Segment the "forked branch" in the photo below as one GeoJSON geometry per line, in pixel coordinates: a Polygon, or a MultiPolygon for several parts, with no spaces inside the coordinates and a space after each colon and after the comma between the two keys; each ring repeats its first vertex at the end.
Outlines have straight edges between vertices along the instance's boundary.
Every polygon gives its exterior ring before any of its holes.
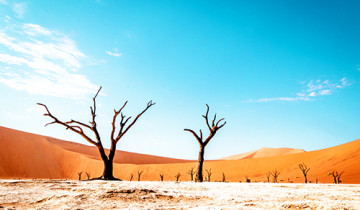
{"type": "Polygon", "coordinates": [[[226,124],[226,120],[224,123],[220,124],[220,122],[224,120],[224,118],[219,119],[221,120],[216,121],[216,114],[215,114],[210,126],[208,114],[209,112],[209,108],[208,104],[206,104],[207,110],[205,115],[202,115],[202,116],[205,120],[205,121],[210,133],[208,137],[204,140],[203,141],[203,137],[202,130],[200,130],[200,135],[197,135],[193,130],[189,129],[184,129],[184,130],[192,133],[195,137],[201,146],[206,146],[216,133],[216,132],[226,124]]]}
{"type": "Polygon", "coordinates": [[[136,122],[141,116],[143,114],[152,106],[156,104],[151,101],[148,102],[146,107],[141,113],[137,115],[135,119],[126,127],[126,125],[131,118],[131,117],[126,118],[125,114],[124,116],[122,112],[122,111],[125,107],[127,103],[127,100],[124,104],[118,111],[114,110],[115,113],[113,118],[112,125],[112,130],[111,135],[112,141],[115,141],[116,143],[120,140],[122,136],[124,136],[127,132],[136,122]],[[120,114],[119,132],[118,133],[115,139],[114,135],[116,129],[115,122],[116,124],[116,120],[119,114],[120,114]]]}

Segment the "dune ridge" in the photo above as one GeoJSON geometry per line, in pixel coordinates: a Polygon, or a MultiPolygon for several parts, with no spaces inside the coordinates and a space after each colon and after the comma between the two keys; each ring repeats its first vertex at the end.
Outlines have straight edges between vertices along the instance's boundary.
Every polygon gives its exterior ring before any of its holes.
{"type": "Polygon", "coordinates": [[[306,152],[306,151],[301,149],[285,148],[269,148],[266,147],[253,151],[245,153],[234,155],[222,158],[220,159],[223,160],[231,160],[248,159],[253,158],[268,157],[286,155],[299,153],[306,152]]]}
{"type": "MultiPolygon", "coordinates": [[[[89,172],[91,177],[100,176],[103,169],[102,162],[98,156],[96,148],[72,142],[64,141],[49,137],[32,134],[3,127],[0,127],[0,178],[12,179],[25,178],[78,179],[77,171],[89,172]]],[[[360,140],[356,140],[341,145],[321,150],[306,152],[296,152],[292,154],[265,156],[259,152],[250,157],[237,160],[219,160],[205,161],[204,169],[212,169],[211,181],[218,181],[222,179],[222,173],[226,175],[226,180],[232,182],[245,181],[245,175],[249,177],[252,182],[266,181],[266,172],[276,169],[281,172],[278,181],[299,183],[303,182],[303,176],[298,167],[298,163],[306,163],[311,169],[308,175],[310,182],[331,183],[332,177],[326,175],[333,170],[345,171],[342,177],[343,183],[360,183],[360,168],[358,164],[360,160],[360,140]]],[[[141,180],[160,180],[159,173],[164,174],[164,181],[175,180],[176,173],[181,173],[180,181],[189,181],[190,177],[186,172],[197,165],[196,161],[176,159],[121,151],[117,151],[116,158],[114,162],[114,175],[124,180],[128,180],[133,173],[133,180],[137,179],[137,171],[144,171],[141,180]]],[[[264,151],[272,151],[268,149],[264,151]]]]}

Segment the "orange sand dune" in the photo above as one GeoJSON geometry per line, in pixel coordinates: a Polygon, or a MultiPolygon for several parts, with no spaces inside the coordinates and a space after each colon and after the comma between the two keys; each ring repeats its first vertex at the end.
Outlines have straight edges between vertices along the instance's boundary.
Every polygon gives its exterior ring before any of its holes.
{"type": "MultiPolygon", "coordinates": [[[[64,141],[44,136],[18,131],[0,126],[0,177],[5,178],[73,178],[78,171],[85,171],[89,167],[100,174],[102,166],[101,159],[96,148],[72,142],[64,141]]],[[[142,164],[169,163],[178,163],[191,162],[188,160],[182,160],[149,155],[140,154],[122,151],[117,150],[114,162],[117,163],[142,164]]]]}
{"type": "MultiPolygon", "coordinates": [[[[317,178],[319,183],[333,183],[333,177],[326,175],[332,171],[345,171],[341,180],[345,183],[360,183],[360,140],[356,140],[345,144],[325,149],[310,152],[306,152],[288,155],[250,159],[232,160],[222,160],[205,162],[205,168],[212,169],[211,181],[222,180],[223,171],[228,181],[245,181],[245,174],[253,181],[259,181],[263,182],[267,180],[266,175],[267,172],[276,169],[281,173],[278,179],[282,182],[289,182],[300,183],[304,181],[302,173],[299,169],[298,164],[304,163],[311,168],[308,174],[308,179],[315,183],[317,178]]],[[[152,165],[141,165],[133,166],[133,169],[128,169],[127,173],[140,169],[150,169],[164,172],[169,176],[165,177],[169,180],[175,180],[174,176],[179,172],[183,175],[182,180],[189,180],[189,175],[185,172],[196,165],[196,163],[184,163],[186,164],[152,165]]],[[[149,172],[148,176],[143,178],[150,179],[160,179],[149,172]]],[[[124,177],[129,176],[126,174],[120,174],[124,177]]]]}
{"type": "MultiPolygon", "coordinates": [[[[103,168],[102,163],[99,159],[95,148],[75,143],[58,140],[48,137],[27,133],[6,128],[0,126],[0,178],[56,178],[77,179],[77,172],[83,171],[90,172],[92,177],[100,175],[103,168]]],[[[303,177],[301,172],[298,167],[298,164],[304,162],[311,168],[308,175],[309,180],[315,182],[316,178],[321,183],[332,183],[332,177],[326,175],[333,170],[345,171],[342,177],[343,183],[360,183],[360,140],[356,140],[345,144],[321,150],[286,155],[267,157],[260,157],[248,159],[232,160],[218,160],[205,162],[205,168],[212,170],[211,181],[221,180],[223,172],[227,181],[245,181],[245,174],[253,181],[266,181],[266,172],[276,169],[281,172],[279,179],[282,182],[303,182],[303,177]]],[[[188,181],[191,177],[186,173],[190,168],[195,167],[197,163],[192,161],[182,160],[118,151],[114,171],[115,176],[128,181],[132,173],[137,180],[137,171],[144,171],[141,180],[159,180],[159,173],[164,174],[164,180],[175,180],[176,173],[181,173],[180,181],[188,181]]]]}
{"type": "Polygon", "coordinates": [[[305,151],[301,149],[283,148],[261,148],[261,149],[245,153],[234,155],[222,158],[222,160],[232,160],[247,159],[264,157],[268,157],[286,155],[300,153],[305,152],[305,151]]]}

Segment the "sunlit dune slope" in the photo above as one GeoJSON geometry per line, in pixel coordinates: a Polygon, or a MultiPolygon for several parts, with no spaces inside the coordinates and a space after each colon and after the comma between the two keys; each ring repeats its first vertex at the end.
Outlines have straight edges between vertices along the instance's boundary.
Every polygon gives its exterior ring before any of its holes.
{"type": "MultiPolygon", "coordinates": [[[[325,149],[309,152],[305,152],[287,155],[259,158],[235,160],[222,160],[205,162],[205,169],[212,169],[211,181],[218,181],[222,179],[222,173],[224,173],[227,181],[231,181],[236,182],[240,181],[244,182],[247,175],[253,182],[260,181],[262,182],[267,181],[266,173],[277,169],[280,173],[278,180],[285,183],[289,182],[300,183],[305,182],[302,173],[298,165],[304,162],[310,169],[308,176],[308,180],[315,184],[317,178],[319,183],[333,183],[333,177],[326,174],[333,171],[344,172],[341,179],[344,183],[360,183],[360,140],[356,140],[345,144],[325,149]]],[[[139,165],[135,167],[139,169],[144,168],[152,168],[152,170],[163,171],[168,175],[167,179],[174,180],[175,175],[180,172],[183,175],[182,180],[189,180],[189,175],[185,172],[192,167],[196,166],[196,163],[188,163],[184,164],[156,165],[139,165]]],[[[149,174],[148,179],[160,179],[155,176],[149,174]]],[[[126,177],[127,173],[122,175],[126,177]]],[[[205,176],[208,174],[204,172],[205,176]]]]}
{"type": "MultiPolygon", "coordinates": [[[[77,179],[77,173],[81,171],[90,173],[92,177],[101,175],[103,168],[102,162],[99,158],[96,148],[83,145],[76,143],[59,140],[44,136],[37,135],[0,127],[0,178],[56,178],[77,179]]],[[[205,162],[205,169],[212,169],[211,181],[220,181],[224,172],[226,181],[236,182],[240,181],[245,182],[245,174],[253,181],[267,181],[266,173],[275,169],[280,170],[279,182],[303,182],[303,176],[298,167],[298,163],[305,163],[311,168],[308,174],[308,179],[313,182],[317,180],[321,183],[332,183],[332,177],[326,175],[332,171],[345,171],[342,177],[343,183],[360,183],[360,139],[345,144],[321,150],[284,155],[267,157],[260,157],[236,160],[218,160],[205,162]]],[[[116,157],[114,168],[115,176],[128,181],[132,174],[133,180],[137,180],[137,172],[144,171],[140,180],[160,180],[159,174],[164,174],[164,180],[175,180],[175,174],[181,173],[180,181],[189,181],[191,176],[185,172],[198,164],[194,161],[182,160],[118,151],[116,157]]],[[[205,176],[208,174],[204,171],[205,176]]]]}
{"type": "Polygon", "coordinates": [[[261,149],[245,153],[234,155],[222,158],[222,160],[232,160],[247,159],[265,157],[269,157],[276,156],[293,154],[305,152],[305,151],[301,149],[283,148],[261,148],[261,149]]]}

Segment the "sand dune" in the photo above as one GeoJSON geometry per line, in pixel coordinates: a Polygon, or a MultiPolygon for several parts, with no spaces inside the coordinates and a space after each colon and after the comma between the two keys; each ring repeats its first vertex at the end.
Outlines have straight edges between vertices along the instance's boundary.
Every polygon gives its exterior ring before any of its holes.
{"type": "MultiPolygon", "coordinates": [[[[77,171],[91,172],[91,176],[99,176],[103,168],[102,163],[97,154],[96,148],[43,136],[28,133],[0,127],[0,178],[56,178],[77,179],[77,171]]],[[[345,144],[321,150],[283,155],[278,155],[279,151],[272,153],[268,150],[257,152],[252,158],[236,160],[218,160],[205,162],[205,169],[212,169],[211,181],[221,180],[223,172],[227,181],[237,182],[245,180],[245,174],[253,181],[266,181],[266,172],[276,169],[281,172],[279,178],[280,182],[303,182],[303,176],[297,165],[303,162],[307,164],[311,169],[308,175],[310,181],[315,182],[316,178],[321,183],[332,183],[332,177],[326,175],[333,170],[345,171],[342,177],[343,183],[360,183],[360,169],[358,165],[360,161],[360,139],[345,144]]],[[[164,180],[175,180],[176,173],[181,173],[180,181],[190,181],[190,176],[185,172],[196,166],[196,162],[169,158],[118,151],[114,166],[114,175],[127,181],[132,173],[136,180],[138,171],[144,171],[141,180],[159,180],[159,173],[164,174],[164,180]]]]}
{"type": "Polygon", "coordinates": [[[264,157],[268,157],[286,155],[300,153],[305,152],[305,151],[301,149],[285,148],[261,148],[261,149],[245,153],[234,155],[222,158],[222,160],[232,160],[247,159],[264,157]]]}
{"type": "MultiPolygon", "coordinates": [[[[0,127],[0,178],[76,178],[78,171],[90,171],[100,175],[102,168],[102,163],[97,150],[95,147],[88,146],[77,143],[60,140],[53,138],[29,133],[15,130],[3,127],[0,127]]],[[[120,164],[145,164],[168,163],[178,163],[191,162],[188,160],[184,160],[134,153],[117,150],[114,162],[120,164]]]]}

